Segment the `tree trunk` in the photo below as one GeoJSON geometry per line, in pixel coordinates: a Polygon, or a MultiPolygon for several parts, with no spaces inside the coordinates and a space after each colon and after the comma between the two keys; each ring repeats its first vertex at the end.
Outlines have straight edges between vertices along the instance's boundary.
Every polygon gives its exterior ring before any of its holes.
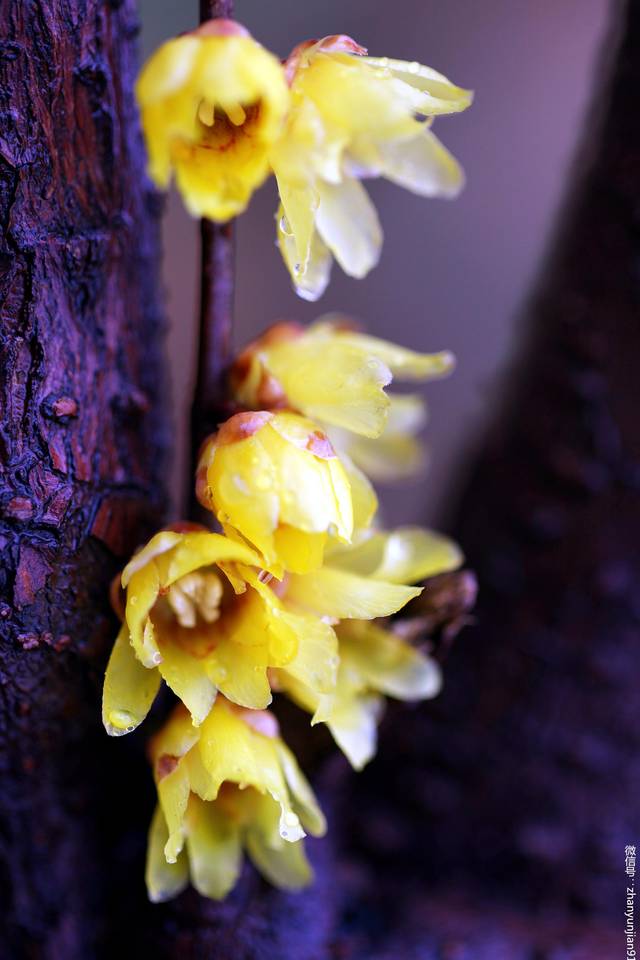
{"type": "MultiPolygon", "coordinates": [[[[577,957],[597,960],[624,953],[625,845],[640,841],[640,702],[637,677],[640,624],[640,396],[637,367],[640,350],[640,112],[640,5],[631,2],[626,9],[626,26],[612,75],[603,62],[594,77],[594,104],[588,116],[577,185],[529,309],[530,343],[518,363],[502,417],[482,446],[453,527],[481,584],[476,629],[465,634],[447,665],[444,694],[425,711],[397,710],[385,729],[378,762],[353,784],[347,829],[352,857],[376,875],[360,901],[361,914],[394,899],[394,916],[387,919],[387,947],[378,950],[382,930],[362,921],[357,958],[446,956],[446,943],[459,956],[526,958],[577,957]]],[[[617,51],[612,35],[606,59],[617,51]]]]}
{"type": "Polygon", "coordinates": [[[109,911],[133,883],[138,900],[142,895],[142,822],[134,791],[144,789],[146,769],[139,744],[109,743],[99,722],[102,673],[116,627],[108,605],[108,583],[124,559],[159,521],[164,506],[162,348],[164,324],[158,300],[158,205],[144,178],[144,161],[132,93],[137,25],[134,0],[0,0],[0,304],[0,544],[3,548],[0,575],[0,851],[0,940],[4,957],[88,959],[104,941],[109,911]],[[132,880],[125,871],[136,856],[138,873],[132,880]]]}

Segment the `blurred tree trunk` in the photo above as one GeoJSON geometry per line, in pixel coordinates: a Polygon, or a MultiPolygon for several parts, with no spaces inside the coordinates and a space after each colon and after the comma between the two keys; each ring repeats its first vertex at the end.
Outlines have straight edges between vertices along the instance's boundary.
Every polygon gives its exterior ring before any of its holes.
{"type": "MultiPolygon", "coordinates": [[[[640,391],[638,372],[640,341],[640,4],[614,5],[615,23],[593,80],[593,96],[569,202],[528,310],[529,341],[514,371],[500,417],[480,450],[452,527],[481,583],[476,628],[464,634],[447,665],[444,693],[425,711],[397,710],[385,730],[379,760],[355,784],[350,806],[361,819],[347,821],[353,855],[386,881],[365,894],[370,912],[393,892],[402,903],[386,933],[400,956],[414,960],[419,942],[432,944],[435,958],[448,942],[455,956],[529,958],[565,956],[600,960],[624,949],[625,845],[640,841],[640,698],[638,694],[638,639],[640,635],[640,391]]],[[[374,946],[383,936],[378,927],[374,944],[369,929],[355,957],[371,959],[394,954],[374,946]]]]}
{"type": "Polygon", "coordinates": [[[0,569],[0,951],[5,957],[88,959],[105,936],[109,906],[127,894],[127,878],[119,866],[140,853],[129,849],[126,802],[139,783],[126,766],[134,748],[109,743],[100,724],[101,674],[115,630],[108,603],[108,583],[122,560],[159,520],[164,504],[162,465],[162,319],[157,288],[157,204],[145,184],[143,154],[132,93],[137,25],[134,0],[0,0],[0,542],[3,560],[0,569]]]}

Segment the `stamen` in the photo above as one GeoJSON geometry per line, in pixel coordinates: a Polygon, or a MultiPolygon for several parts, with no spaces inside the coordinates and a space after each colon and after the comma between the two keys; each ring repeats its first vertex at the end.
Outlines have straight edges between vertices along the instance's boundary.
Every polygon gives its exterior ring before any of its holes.
{"type": "Polygon", "coordinates": [[[240,104],[234,104],[226,107],[225,109],[231,123],[235,126],[240,126],[246,121],[246,113],[240,104]]]}
{"type": "Polygon", "coordinates": [[[206,100],[202,100],[199,105],[198,110],[198,118],[203,124],[209,127],[213,127],[215,120],[215,114],[214,105],[206,100]]]}

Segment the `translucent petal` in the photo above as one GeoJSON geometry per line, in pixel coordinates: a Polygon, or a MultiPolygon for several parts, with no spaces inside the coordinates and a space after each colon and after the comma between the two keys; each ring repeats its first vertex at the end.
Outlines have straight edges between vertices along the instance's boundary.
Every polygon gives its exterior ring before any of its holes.
{"type": "Polygon", "coordinates": [[[282,741],[278,741],[276,747],[286,780],[294,800],[294,808],[306,830],[314,836],[323,836],[326,832],[326,821],[309,784],[302,772],[293,754],[282,741]]]}
{"type": "Polygon", "coordinates": [[[102,705],[102,719],[107,733],[113,736],[120,736],[133,730],[144,720],[157,694],[160,678],[157,670],[144,667],[136,657],[130,642],[128,629],[123,624],[116,639],[108,664],[104,681],[102,705]]]}
{"type": "Polygon", "coordinates": [[[390,532],[375,532],[354,545],[345,547],[335,546],[331,554],[331,567],[393,583],[415,583],[435,575],[457,569],[462,562],[463,556],[458,546],[447,537],[419,527],[403,527],[390,532]]]}
{"type": "Polygon", "coordinates": [[[424,105],[426,114],[430,116],[459,112],[469,107],[473,99],[473,93],[453,84],[443,75],[427,66],[412,62],[367,56],[361,60],[377,69],[388,71],[395,77],[415,88],[425,95],[424,105]]]}
{"type": "Polygon", "coordinates": [[[455,198],[464,186],[464,173],[458,162],[431,131],[427,129],[411,140],[401,142],[391,141],[379,144],[380,174],[402,187],[420,196],[455,198]]]}
{"type": "Polygon", "coordinates": [[[122,587],[126,589],[134,573],[140,570],[157,557],[176,546],[183,538],[182,534],[172,531],[161,531],[150,539],[148,543],[139,551],[133,557],[123,570],[121,579],[122,587]]]}
{"type": "Polygon", "coordinates": [[[227,699],[241,706],[258,710],[263,709],[271,703],[272,698],[267,673],[269,662],[269,652],[268,645],[244,645],[225,638],[219,642],[210,670],[212,678],[227,699]]]}
{"type": "Polygon", "coordinates": [[[157,786],[159,800],[168,830],[168,838],[164,849],[166,858],[168,863],[175,863],[183,847],[185,835],[185,817],[190,790],[187,766],[179,762],[172,771],[168,773],[159,780],[157,786]]]}
{"type": "Polygon", "coordinates": [[[151,823],[148,837],[145,878],[149,898],[153,903],[162,902],[177,896],[189,883],[189,867],[186,852],[182,851],[174,863],[168,863],[165,857],[164,849],[168,839],[168,832],[165,819],[159,804],[155,810],[151,823]]]}
{"type": "Polygon", "coordinates": [[[327,326],[313,334],[313,326],[307,334],[292,341],[278,344],[268,351],[265,362],[269,371],[281,385],[291,405],[312,418],[370,436],[378,436],[383,429],[389,404],[383,388],[392,380],[389,368],[372,354],[336,335],[331,327],[327,326]],[[324,362],[317,363],[320,354],[324,362]]]}
{"type": "MultiPolygon", "coordinates": [[[[380,360],[390,369],[394,376],[398,376],[404,380],[427,380],[447,375],[452,371],[454,364],[454,356],[448,351],[431,354],[422,354],[384,340],[349,330],[341,330],[337,335],[344,344],[349,343],[358,348],[364,353],[380,360]]],[[[320,323],[335,322],[333,316],[329,315],[320,323]]],[[[336,317],[338,322],[342,318],[336,317]]]]}
{"type": "Polygon", "coordinates": [[[254,830],[249,830],[246,836],[246,845],[249,856],[256,867],[272,884],[279,888],[294,891],[299,890],[309,885],[313,879],[313,873],[306,857],[302,840],[292,843],[284,843],[277,848],[271,847],[267,844],[261,834],[254,830]]]}
{"type": "Polygon", "coordinates": [[[286,239],[292,238],[295,254],[294,263],[299,265],[303,272],[308,268],[315,228],[315,213],[318,203],[317,192],[307,183],[297,183],[281,177],[278,181],[278,189],[281,201],[278,229],[286,239]]]}
{"type": "Polygon", "coordinates": [[[169,630],[159,644],[163,660],[158,669],[167,684],[190,712],[194,726],[199,726],[207,716],[216,697],[217,688],[207,674],[203,659],[195,656],[179,643],[179,638],[185,634],[189,634],[189,629],[173,627],[174,637],[169,630]]]}
{"type": "Polygon", "coordinates": [[[307,576],[291,575],[287,589],[287,597],[292,601],[319,614],[339,619],[349,618],[368,619],[389,615],[396,612],[410,600],[421,593],[420,589],[363,577],[341,570],[325,567],[307,576]]]}
{"type": "Polygon", "coordinates": [[[128,583],[125,616],[130,633],[130,639],[136,654],[143,665],[150,668],[158,665],[162,658],[155,639],[153,625],[149,618],[149,614],[158,597],[160,586],[157,564],[152,562],[133,572],[128,583]]]}
{"type": "Polygon", "coordinates": [[[303,614],[294,614],[288,611],[283,614],[289,624],[293,624],[300,637],[297,656],[280,671],[294,679],[319,695],[334,690],[338,663],[338,644],[334,629],[327,623],[317,617],[303,614]]]}
{"type": "Polygon", "coordinates": [[[353,277],[362,278],[377,264],[382,244],[382,231],[375,208],[361,184],[356,179],[348,179],[336,185],[323,182],[319,187],[319,205],[316,214],[316,226],[321,237],[333,254],[345,273],[353,277]]]}
{"type": "Polygon", "coordinates": [[[383,707],[383,698],[373,694],[350,698],[343,703],[337,705],[332,712],[327,724],[336,742],[355,770],[361,770],[375,755],[377,743],[377,727],[383,707]]]}
{"type": "Polygon", "coordinates": [[[239,875],[242,861],[242,852],[239,828],[219,808],[215,802],[205,802],[192,793],[189,802],[187,817],[187,844],[191,881],[198,892],[204,896],[218,900],[223,899],[235,884],[239,875]]]}
{"type": "MultiPolygon", "coordinates": [[[[349,457],[343,454],[341,460],[349,478],[353,508],[354,524],[354,529],[358,530],[369,527],[376,513],[378,506],[378,500],[374,489],[367,477],[349,457]]],[[[378,442],[372,440],[368,441],[373,445],[378,442]]]]}
{"type": "Polygon", "coordinates": [[[277,215],[277,241],[283,259],[291,277],[293,285],[298,296],[307,301],[314,302],[322,296],[329,282],[332,264],[332,254],[315,229],[311,239],[308,254],[305,261],[299,259],[298,249],[293,234],[286,234],[281,227],[284,210],[281,205],[277,215]]]}
{"type": "Polygon", "coordinates": [[[168,586],[192,571],[215,564],[226,562],[237,562],[247,564],[259,564],[259,557],[247,546],[216,533],[206,532],[195,532],[184,535],[180,543],[173,553],[169,564],[167,582],[162,586],[168,586]]]}
{"type": "Polygon", "coordinates": [[[440,668],[437,663],[392,633],[381,628],[372,623],[361,621],[352,621],[339,627],[340,648],[346,669],[358,673],[368,688],[395,698],[410,701],[432,698],[438,694],[442,684],[440,668]]]}

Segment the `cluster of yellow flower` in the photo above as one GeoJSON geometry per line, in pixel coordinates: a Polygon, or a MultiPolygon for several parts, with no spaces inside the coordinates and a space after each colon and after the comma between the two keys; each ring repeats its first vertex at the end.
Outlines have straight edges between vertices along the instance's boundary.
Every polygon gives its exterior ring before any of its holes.
{"type": "Polygon", "coordinates": [[[363,278],[378,260],[383,236],[377,215],[359,179],[382,176],[422,196],[455,197],[463,184],[462,168],[430,130],[435,116],[462,111],[471,104],[471,93],[452,84],[446,77],[419,63],[371,57],[352,39],[342,34],[300,44],[282,64],[235,22],[217,19],[188,34],[165,43],[148,62],[139,79],[137,92],[149,154],[151,175],[158,186],[167,187],[172,171],[189,211],[220,222],[242,213],[254,191],[273,171],[281,198],[276,220],[279,247],[299,296],[316,301],[328,284],[333,256],[348,275],[363,278]]]}
{"type": "MultiPolygon", "coordinates": [[[[324,833],[325,820],[269,709],[274,692],[287,696],[327,728],[354,768],[361,769],[375,753],[378,722],[385,696],[414,701],[434,696],[441,684],[437,663],[396,634],[388,618],[421,592],[420,581],[460,566],[461,553],[451,540],[415,526],[386,532],[376,524],[377,498],[369,478],[409,473],[421,459],[416,433],[424,414],[421,397],[385,393],[394,375],[405,380],[427,380],[450,372],[451,354],[423,355],[366,335],[335,315],[306,328],[287,321],[274,326],[237,356],[229,372],[231,399],[238,410],[203,445],[196,475],[197,498],[212,515],[212,528],[184,522],[157,533],[127,564],[112,597],[122,622],[105,675],[102,719],[109,735],[129,734],[146,718],[163,679],[180,702],[150,745],[159,801],[148,838],[147,885],[152,901],[173,896],[190,881],[206,897],[223,898],[237,880],[244,849],[263,875],[287,890],[304,886],[312,876],[301,838],[324,833]]],[[[350,273],[360,276],[374,263],[381,238],[376,216],[356,178],[381,173],[424,194],[453,192],[460,185],[460,170],[427,128],[434,114],[466,107],[470,96],[424,66],[370,58],[350,39],[337,36],[298,47],[283,66],[234,23],[219,20],[162,47],[145,69],[138,84],[152,172],[157,182],[166,183],[173,169],[190,210],[220,220],[239,213],[270,167],[276,173],[283,207],[278,216],[281,248],[301,294],[315,298],[326,286],[331,252],[350,273]]]]}

